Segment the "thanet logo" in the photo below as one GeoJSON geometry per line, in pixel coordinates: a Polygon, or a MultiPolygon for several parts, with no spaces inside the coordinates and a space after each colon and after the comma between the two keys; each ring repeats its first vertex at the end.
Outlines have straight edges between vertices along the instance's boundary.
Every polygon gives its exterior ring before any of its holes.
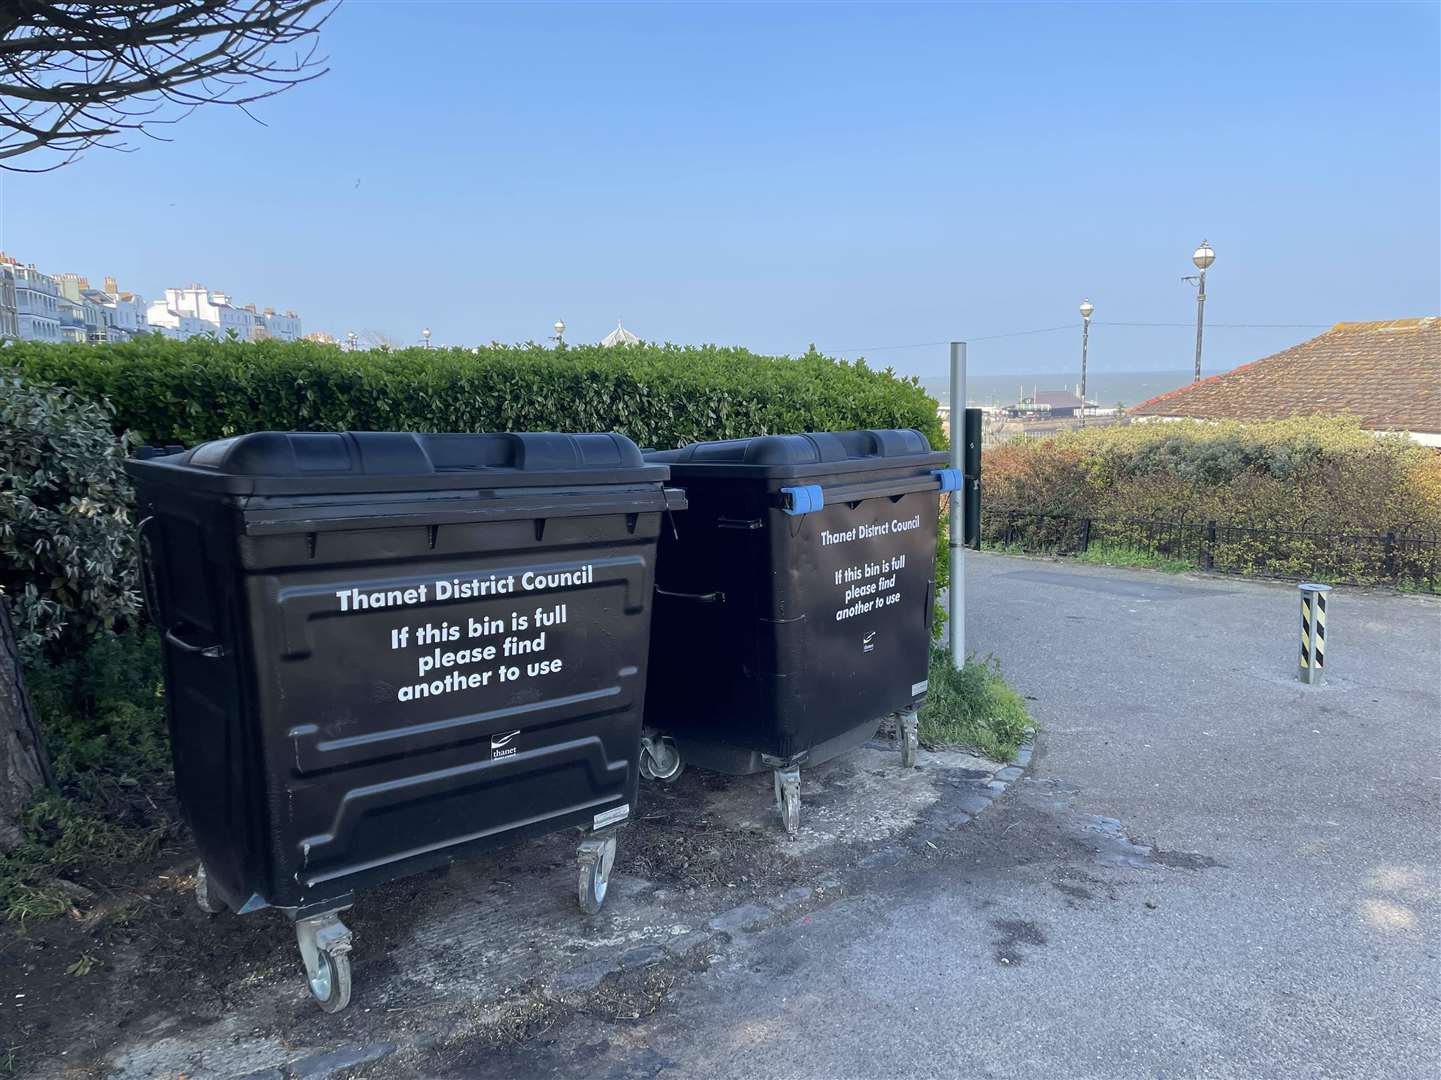
{"type": "Polygon", "coordinates": [[[863,636],[862,641],[863,653],[868,653],[874,650],[875,645],[876,631],[873,630],[863,636]]]}
{"type": "Polygon", "coordinates": [[[491,740],[491,760],[507,757],[516,754],[518,748],[509,745],[514,738],[520,734],[520,728],[509,733],[492,735],[491,740]]]}

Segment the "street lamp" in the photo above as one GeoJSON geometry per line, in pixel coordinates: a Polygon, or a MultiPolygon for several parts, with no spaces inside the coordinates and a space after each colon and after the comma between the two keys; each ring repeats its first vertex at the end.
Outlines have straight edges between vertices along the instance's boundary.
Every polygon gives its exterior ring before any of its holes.
{"type": "Polygon", "coordinates": [[[1194,265],[1200,270],[1199,275],[1184,277],[1183,281],[1194,284],[1198,287],[1195,356],[1194,381],[1199,382],[1201,378],[1203,319],[1205,296],[1205,284],[1206,270],[1215,262],[1215,252],[1204,239],[1201,244],[1194,252],[1192,257],[1194,265]]]}
{"type": "Polygon", "coordinates": [[[551,340],[555,342],[557,346],[564,345],[563,337],[566,327],[562,320],[557,320],[553,325],[553,329],[554,333],[551,340]]]}
{"type": "Polygon", "coordinates": [[[428,328],[423,328],[421,332],[424,348],[430,349],[431,330],[428,328]]]}
{"type": "Polygon", "coordinates": [[[1084,299],[1078,308],[1083,319],[1082,356],[1080,389],[1081,409],[1081,419],[1084,424],[1086,406],[1088,338],[1090,320],[1094,310],[1094,305],[1088,299],[1084,299]]]}
{"type": "Polygon", "coordinates": [[[356,351],[357,343],[357,334],[353,331],[349,331],[346,336],[349,348],[349,351],[356,351]]]}

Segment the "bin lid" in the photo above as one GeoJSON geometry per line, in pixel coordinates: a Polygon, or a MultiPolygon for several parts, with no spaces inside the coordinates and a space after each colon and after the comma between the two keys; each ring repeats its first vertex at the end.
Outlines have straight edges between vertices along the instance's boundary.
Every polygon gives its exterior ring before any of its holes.
{"type": "Polygon", "coordinates": [[[667,466],[646,462],[635,444],[620,434],[515,433],[443,434],[398,432],[257,432],[205,443],[183,452],[129,459],[125,467],[134,480],[230,494],[318,494],[660,482],[669,478],[667,466]]]}
{"type": "Polygon", "coordinates": [[[645,461],[669,465],[677,478],[692,476],[726,476],[740,478],[780,478],[916,466],[933,468],[947,461],[946,453],[932,450],[924,433],[913,429],[871,429],[863,430],[761,436],[745,439],[693,443],[677,450],[646,452],[645,461]]]}

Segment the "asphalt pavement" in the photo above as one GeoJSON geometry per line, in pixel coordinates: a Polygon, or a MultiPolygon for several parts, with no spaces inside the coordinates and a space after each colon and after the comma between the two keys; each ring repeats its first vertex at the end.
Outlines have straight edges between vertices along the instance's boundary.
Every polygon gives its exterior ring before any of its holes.
{"type": "Polygon", "coordinates": [[[1331,595],[1327,683],[1309,688],[1297,682],[1298,602],[1294,586],[1213,577],[1177,576],[972,553],[967,558],[967,646],[998,658],[1007,677],[1027,695],[1042,729],[1029,771],[985,813],[874,874],[842,899],[758,932],[675,984],[657,1010],[632,1022],[582,1015],[507,1050],[466,1055],[465,1075],[705,1078],[1067,1077],[1208,1078],[1437,1077],[1441,1071],[1441,606],[1435,599],[1339,588],[1331,595]]]}

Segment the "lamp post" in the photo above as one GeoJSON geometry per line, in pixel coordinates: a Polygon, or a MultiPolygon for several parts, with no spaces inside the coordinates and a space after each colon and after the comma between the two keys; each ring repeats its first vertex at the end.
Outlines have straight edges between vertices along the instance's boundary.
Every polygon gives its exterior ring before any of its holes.
{"type": "Polygon", "coordinates": [[[566,327],[562,320],[557,320],[553,325],[553,335],[551,339],[558,347],[564,344],[563,337],[566,327]]]}
{"type": "Polygon", "coordinates": [[[1080,388],[1081,410],[1081,421],[1084,425],[1086,409],[1088,339],[1090,321],[1095,307],[1088,299],[1084,299],[1078,308],[1083,320],[1082,355],[1080,388]]]}
{"type": "Polygon", "coordinates": [[[428,328],[423,328],[421,332],[421,337],[423,341],[423,344],[426,349],[430,349],[431,330],[428,328]]]}
{"type": "Polygon", "coordinates": [[[350,352],[356,351],[357,341],[357,334],[353,331],[349,331],[346,336],[350,352]]]}
{"type": "Polygon", "coordinates": [[[1215,262],[1215,252],[1204,239],[1202,243],[1194,252],[1192,257],[1194,265],[1200,270],[1199,275],[1184,277],[1184,281],[1194,284],[1198,287],[1195,356],[1194,381],[1199,382],[1201,378],[1203,320],[1205,297],[1205,286],[1206,270],[1215,262]]]}

